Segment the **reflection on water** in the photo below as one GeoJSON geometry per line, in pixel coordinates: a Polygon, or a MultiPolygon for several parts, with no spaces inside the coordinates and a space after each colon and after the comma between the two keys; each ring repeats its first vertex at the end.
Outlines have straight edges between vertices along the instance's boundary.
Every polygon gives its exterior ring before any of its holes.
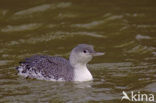
{"type": "Polygon", "coordinates": [[[23,1],[16,0],[12,2],[9,0],[1,0],[0,3],[0,74],[0,102],[5,103],[74,103],[120,103],[121,101],[122,91],[130,92],[131,91],[139,91],[147,93],[151,93],[156,95],[156,44],[156,35],[155,37],[156,29],[156,8],[155,1],[151,2],[146,0],[139,1],[105,0],[98,2],[96,0],[88,1],[71,0],[62,2],[63,1],[45,1],[41,0],[37,1],[30,0],[30,1],[25,0],[23,1]],[[18,76],[14,67],[18,66],[18,62],[27,57],[37,54],[59,55],[68,58],[71,50],[74,46],[81,43],[93,44],[96,50],[105,52],[105,56],[94,58],[93,60],[88,66],[94,78],[94,81],[81,83],[52,82],[28,79],[18,76]]]}
{"type": "Polygon", "coordinates": [[[16,26],[11,26],[9,25],[6,27],[0,30],[3,32],[13,32],[24,31],[38,29],[36,28],[40,27],[41,24],[26,24],[22,25],[16,26]]]}
{"type": "Polygon", "coordinates": [[[65,8],[70,6],[72,4],[69,2],[64,3],[66,2],[59,2],[61,3],[53,4],[45,4],[34,7],[24,10],[19,11],[14,14],[15,15],[26,15],[38,12],[43,12],[47,10],[52,9],[65,8]]]}

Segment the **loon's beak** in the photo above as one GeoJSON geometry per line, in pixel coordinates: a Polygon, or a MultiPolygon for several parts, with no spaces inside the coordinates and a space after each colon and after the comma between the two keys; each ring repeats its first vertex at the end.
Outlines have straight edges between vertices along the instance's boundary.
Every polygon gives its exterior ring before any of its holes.
{"type": "Polygon", "coordinates": [[[94,52],[90,54],[93,56],[101,56],[105,54],[106,53],[100,52],[94,52]]]}

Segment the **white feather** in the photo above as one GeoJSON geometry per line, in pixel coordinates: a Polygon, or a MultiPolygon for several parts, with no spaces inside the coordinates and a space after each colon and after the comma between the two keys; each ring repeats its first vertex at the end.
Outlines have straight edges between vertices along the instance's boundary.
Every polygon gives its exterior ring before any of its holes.
{"type": "Polygon", "coordinates": [[[83,65],[79,64],[75,66],[74,69],[74,81],[79,81],[80,82],[85,81],[89,81],[93,80],[93,78],[86,65],[83,65]]]}

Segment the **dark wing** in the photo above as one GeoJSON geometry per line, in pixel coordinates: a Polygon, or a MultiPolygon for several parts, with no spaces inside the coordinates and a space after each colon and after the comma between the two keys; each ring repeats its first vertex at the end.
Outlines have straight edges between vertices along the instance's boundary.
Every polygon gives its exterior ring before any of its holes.
{"type": "MultiPolygon", "coordinates": [[[[22,62],[20,62],[20,69],[23,65],[23,71],[22,69],[23,74],[24,72],[29,74],[28,76],[35,78],[34,75],[32,76],[32,72],[33,73],[40,74],[41,75],[45,78],[43,79],[50,79],[52,78],[56,80],[62,79],[67,81],[71,81],[73,78],[73,69],[69,63],[69,61],[61,57],[44,56],[40,55],[36,55],[29,58],[27,58],[22,62]]],[[[18,66],[17,69],[19,68],[18,66]]]]}

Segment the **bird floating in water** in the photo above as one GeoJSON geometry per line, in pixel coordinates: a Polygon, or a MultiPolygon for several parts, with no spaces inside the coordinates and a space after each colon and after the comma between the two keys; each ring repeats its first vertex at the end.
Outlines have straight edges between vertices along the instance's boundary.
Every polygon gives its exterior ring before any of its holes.
{"type": "Polygon", "coordinates": [[[26,58],[24,61],[20,62],[20,66],[17,67],[18,73],[19,75],[30,78],[34,78],[42,80],[57,81],[80,81],[80,82],[84,81],[88,81],[93,80],[93,78],[90,72],[87,67],[87,63],[91,60],[93,56],[97,56],[104,55],[104,53],[100,52],[95,52],[93,47],[92,45],[84,44],[79,44],[79,45],[72,49],[71,53],[70,54],[69,60],[66,59],[61,57],[55,56],[50,56],[36,55],[29,58],[26,58]]]}

